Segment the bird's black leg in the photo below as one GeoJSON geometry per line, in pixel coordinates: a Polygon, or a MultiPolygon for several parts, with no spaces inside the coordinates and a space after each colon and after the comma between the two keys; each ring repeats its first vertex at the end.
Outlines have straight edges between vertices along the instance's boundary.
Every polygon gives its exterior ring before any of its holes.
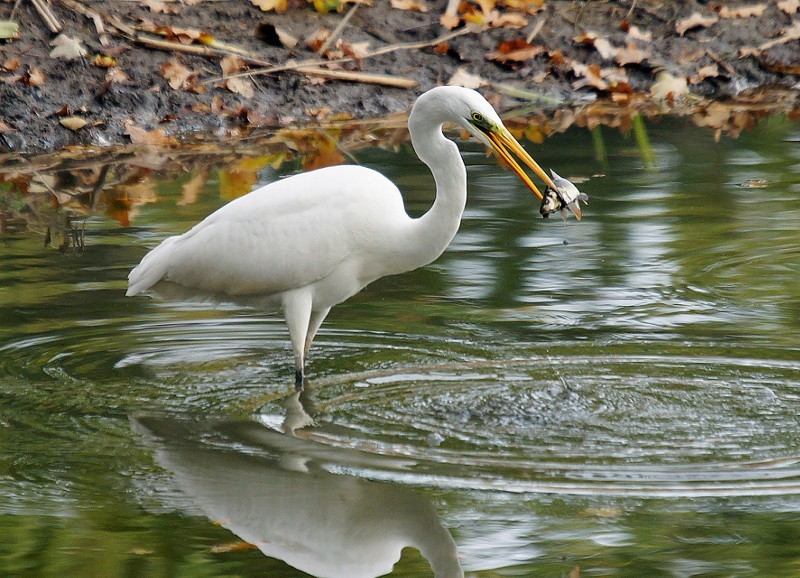
{"type": "Polygon", "coordinates": [[[302,389],[305,381],[304,372],[302,368],[297,368],[295,371],[295,385],[297,389],[302,389]]]}

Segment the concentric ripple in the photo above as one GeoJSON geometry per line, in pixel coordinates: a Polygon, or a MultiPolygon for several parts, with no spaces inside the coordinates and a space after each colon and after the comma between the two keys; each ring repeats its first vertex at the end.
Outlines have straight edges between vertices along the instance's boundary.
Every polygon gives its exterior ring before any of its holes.
{"type": "MultiPolygon", "coordinates": [[[[314,427],[293,432],[322,444],[415,462],[412,468],[364,469],[358,475],[427,485],[526,492],[652,496],[722,496],[800,494],[800,362],[729,357],[617,356],[526,359],[446,365],[321,384],[305,395],[305,407],[314,419],[314,427]]],[[[290,422],[299,415],[291,397],[284,408],[265,407],[260,417],[264,424],[294,430],[290,422]],[[284,411],[290,418],[280,426],[284,411]]]]}

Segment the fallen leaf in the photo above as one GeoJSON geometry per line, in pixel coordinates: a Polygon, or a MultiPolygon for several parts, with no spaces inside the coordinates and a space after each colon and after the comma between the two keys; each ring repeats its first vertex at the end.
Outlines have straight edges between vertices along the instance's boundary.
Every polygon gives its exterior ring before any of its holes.
{"type": "Polygon", "coordinates": [[[103,68],[110,68],[116,66],[116,61],[113,57],[105,55],[98,54],[92,59],[92,63],[96,66],[103,68]]]}
{"type": "Polygon", "coordinates": [[[234,74],[242,70],[245,66],[244,60],[236,54],[230,54],[221,59],[220,66],[224,77],[234,74]]]}
{"type": "Polygon", "coordinates": [[[4,40],[13,38],[17,37],[19,25],[16,21],[0,21],[0,39],[4,40]]]}
{"type": "Polygon", "coordinates": [[[509,63],[522,62],[544,52],[544,48],[540,46],[534,46],[529,43],[524,38],[518,38],[499,43],[495,50],[486,55],[487,59],[505,64],[509,63]]]}
{"type": "Polygon", "coordinates": [[[130,81],[130,79],[125,72],[118,67],[112,67],[106,72],[105,79],[107,82],[114,83],[125,83],[130,81]]]}
{"type": "Polygon", "coordinates": [[[247,77],[234,77],[226,80],[225,85],[230,91],[245,97],[246,98],[251,98],[254,94],[254,89],[253,84],[247,77]]]}
{"type": "Polygon", "coordinates": [[[642,49],[632,42],[625,47],[617,50],[614,56],[615,61],[621,66],[628,64],[639,64],[644,60],[651,56],[650,49],[642,49]]]}
{"type": "Polygon", "coordinates": [[[600,55],[604,60],[610,60],[615,56],[617,49],[612,45],[608,39],[602,38],[597,38],[594,42],[594,46],[600,55]]]}
{"type": "Polygon", "coordinates": [[[459,67],[447,83],[449,86],[459,86],[473,89],[477,89],[485,84],[485,80],[479,76],[468,72],[463,67],[459,67]]]}
{"type": "Polygon", "coordinates": [[[86,49],[81,44],[82,40],[70,37],[62,33],[49,43],[55,47],[49,54],[51,58],[59,58],[67,60],[75,60],[84,57],[87,53],[86,49]]]}
{"type": "Polygon", "coordinates": [[[259,8],[263,11],[269,11],[273,10],[278,13],[286,12],[287,6],[287,0],[251,0],[251,3],[259,8]]]}
{"type": "Polygon", "coordinates": [[[30,86],[34,87],[41,86],[45,81],[45,75],[40,69],[36,67],[32,67],[29,72],[26,83],[30,86]]]}
{"type": "Polygon", "coordinates": [[[703,67],[699,69],[695,75],[689,79],[689,82],[693,84],[697,84],[701,82],[707,78],[714,78],[719,76],[720,74],[717,64],[711,64],[703,67]]]}
{"type": "Polygon", "coordinates": [[[16,72],[20,68],[21,64],[20,60],[16,58],[10,58],[1,65],[3,69],[9,72],[16,72]]]}
{"type": "Polygon", "coordinates": [[[349,56],[358,59],[363,59],[369,53],[369,43],[368,41],[356,43],[339,39],[336,43],[336,48],[345,56],[349,56]]]}
{"type": "Polygon", "coordinates": [[[423,3],[417,0],[391,0],[391,6],[396,9],[404,10],[409,11],[428,12],[429,8],[423,3]]]}
{"type": "Polygon", "coordinates": [[[308,48],[314,52],[318,52],[330,36],[330,31],[324,28],[320,28],[316,30],[309,36],[305,39],[305,43],[308,48]]]}
{"type": "Polygon", "coordinates": [[[685,78],[672,76],[669,72],[661,71],[657,76],[656,80],[651,87],[650,96],[656,100],[671,100],[681,98],[689,93],[688,84],[685,78]]]}
{"type": "Polygon", "coordinates": [[[312,0],[315,10],[320,13],[328,13],[333,11],[337,11],[342,7],[343,2],[339,0],[312,0]]]}
{"type": "Polygon", "coordinates": [[[147,131],[141,127],[135,126],[131,119],[127,119],[123,124],[125,134],[129,136],[133,144],[146,144],[162,146],[175,144],[175,140],[167,136],[165,131],[161,129],[156,129],[151,131],[147,131]]]}
{"type": "Polygon", "coordinates": [[[196,83],[198,73],[190,69],[177,60],[173,59],[163,64],[159,70],[160,75],[166,79],[171,87],[176,90],[190,90],[200,93],[204,92],[204,86],[196,83]]]}
{"type": "Polygon", "coordinates": [[[75,116],[67,116],[59,119],[59,123],[70,130],[75,131],[79,130],[89,123],[83,118],[75,116]]]}
{"type": "Polygon", "coordinates": [[[528,25],[528,21],[522,14],[516,13],[500,13],[490,20],[490,26],[494,28],[504,27],[507,28],[523,28],[528,25]]]}
{"type": "Polygon", "coordinates": [[[777,2],[778,8],[787,14],[792,15],[797,12],[800,8],[800,0],[785,0],[777,2]]]}
{"type": "Polygon", "coordinates": [[[0,133],[5,133],[13,131],[14,129],[4,122],[4,121],[0,120],[0,133]]]}
{"type": "Polygon", "coordinates": [[[756,17],[761,16],[767,7],[767,3],[762,3],[754,5],[734,7],[720,6],[717,12],[721,18],[744,18],[756,16],[756,17]]]}
{"type": "Polygon", "coordinates": [[[680,36],[684,36],[685,32],[698,27],[707,28],[715,23],[720,19],[716,16],[702,16],[699,12],[695,12],[690,16],[678,21],[675,26],[676,31],[680,36]]]}
{"type": "Polygon", "coordinates": [[[172,14],[179,14],[180,10],[176,2],[165,2],[162,0],[141,0],[141,4],[149,9],[151,13],[172,14]]]}

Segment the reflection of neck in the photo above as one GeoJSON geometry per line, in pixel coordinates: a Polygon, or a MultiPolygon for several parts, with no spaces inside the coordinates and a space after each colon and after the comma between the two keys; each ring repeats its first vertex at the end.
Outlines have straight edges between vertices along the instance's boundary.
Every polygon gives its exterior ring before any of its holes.
{"type": "Polygon", "coordinates": [[[437,520],[428,529],[428,533],[420,544],[416,545],[423,557],[427,559],[436,578],[462,578],[464,573],[458,558],[457,546],[449,532],[437,520]]]}
{"type": "Polygon", "coordinates": [[[304,389],[297,389],[293,394],[287,397],[284,403],[286,409],[286,413],[283,424],[283,430],[286,435],[294,435],[294,431],[314,425],[314,419],[308,412],[303,402],[304,398],[302,396],[304,389]]]}

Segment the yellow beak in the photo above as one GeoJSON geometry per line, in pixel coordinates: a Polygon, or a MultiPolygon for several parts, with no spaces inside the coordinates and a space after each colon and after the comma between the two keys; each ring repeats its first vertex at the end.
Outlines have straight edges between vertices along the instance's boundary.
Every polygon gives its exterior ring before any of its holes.
{"type": "Polygon", "coordinates": [[[559,190],[551,179],[532,157],[526,152],[522,146],[505,127],[500,126],[491,130],[483,130],[484,134],[488,138],[497,154],[540,200],[543,200],[543,195],[520,166],[511,153],[515,154],[543,180],[545,184],[555,190],[559,190]]]}

